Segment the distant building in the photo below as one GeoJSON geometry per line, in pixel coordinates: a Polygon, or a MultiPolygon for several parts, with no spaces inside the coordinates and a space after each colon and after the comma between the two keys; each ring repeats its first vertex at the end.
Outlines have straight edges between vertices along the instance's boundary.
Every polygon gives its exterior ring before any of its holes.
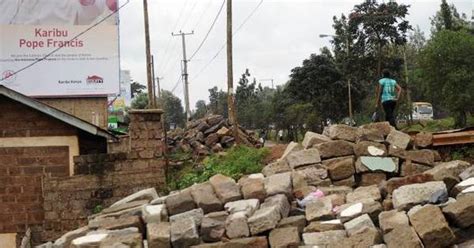
{"type": "Polygon", "coordinates": [[[126,105],[130,107],[132,99],[131,101],[132,96],[131,89],[131,83],[132,79],[131,78],[130,71],[128,70],[121,70],[120,73],[120,96],[123,98],[126,105]]]}

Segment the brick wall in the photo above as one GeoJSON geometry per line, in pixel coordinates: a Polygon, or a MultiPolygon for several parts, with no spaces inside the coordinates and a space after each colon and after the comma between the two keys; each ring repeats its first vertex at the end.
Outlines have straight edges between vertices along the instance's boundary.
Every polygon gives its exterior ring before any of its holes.
{"type": "Polygon", "coordinates": [[[107,103],[108,105],[107,97],[75,97],[73,98],[38,98],[37,100],[58,109],[75,116],[86,121],[97,125],[102,128],[107,128],[108,116],[107,103]]]}
{"type": "Polygon", "coordinates": [[[56,177],[63,177],[69,175],[69,154],[68,147],[23,147],[19,148],[0,148],[0,233],[24,233],[28,227],[32,228],[33,234],[33,238],[37,239],[44,219],[42,191],[42,176],[46,174],[56,177]]]}
{"type": "Polygon", "coordinates": [[[0,104],[1,108],[0,115],[0,137],[26,137],[49,136],[69,136],[77,134],[77,130],[73,127],[22,104],[14,101],[0,95],[0,104]]]}

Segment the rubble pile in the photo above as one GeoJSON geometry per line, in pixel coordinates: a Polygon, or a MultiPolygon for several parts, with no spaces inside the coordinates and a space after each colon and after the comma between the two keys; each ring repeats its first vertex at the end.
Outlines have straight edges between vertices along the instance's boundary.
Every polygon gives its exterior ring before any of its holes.
{"type": "MultiPolygon", "coordinates": [[[[189,122],[185,130],[181,129],[176,129],[168,133],[168,147],[173,151],[193,152],[194,155],[200,156],[204,156],[208,155],[212,152],[216,153],[230,147],[234,144],[234,138],[232,135],[232,127],[229,122],[229,120],[220,115],[210,115],[206,117],[189,122]]],[[[254,133],[239,127],[239,135],[240,143],[250,146],[260,147],[261,145],[259,141],[254,137],[254,133]]]]}
{"type": "MultiPolygon", "coordinates": [[[[474,247],[474,166],[464,161],[439,162],[437,153],[426,148],[430,146],[430,134],[421,134],[414,138],[393,129],[386,123],[376,123],[357,128],[341,125],[334,125],[325,130],[323,134],[307,133],[302,144],[291,143],[279,160],[266,166],[261,173],[244,176],[238,181],[220,174],[212,176],[208,181],[159,198],[154,189],[142,190],[114,204],[100,213],[90,217],[88,226],[69,232],[54,242],[54,247],[175,247],[222,248],[245,247],[398,247],[474,247]]],[[[43,245],[51,247],[53,243],[43,245]]]]}

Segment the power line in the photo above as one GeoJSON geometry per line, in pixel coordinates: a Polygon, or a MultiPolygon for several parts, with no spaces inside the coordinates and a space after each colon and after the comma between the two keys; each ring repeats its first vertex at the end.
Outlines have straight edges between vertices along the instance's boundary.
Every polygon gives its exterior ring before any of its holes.
{"type": "Polygon", "coordinates": [[[209,35],[217,21],[223,9],[226,0],[223,0],[222,4],[210,27],[204,38],[198,47],[195,51],[190,57],[189,60],[192,60],[193,58],[199,51],[200,50],[207,39],[209,35]]]}
{"type": "MultiPolygon", "coordinates": [[[[239,31],[248,21],[255,13],[262,4],[264,0],[261,0],[259,3],[244,20],[233,33],[232,36],[232,37],[236,35],[239,31]]],[[[200,71],[194,76],[192,80],[194,80],[199,77],[200,74],[205,71],[210,64],[216,59],[222,50],[226,47],[226,43],[224,43],[220,48],[218,51],[204,67],[202,67],[200,71]]]]}
{"type": "Polygon", "coordinates": [[[205,14],[209,8],[212,2],[212,0],[209,0],[207,4],[201,14],[197,21],[192,29],[193,30],[197,29],[196,28],[199,24],[203,18],[205,14]]]}
{"type": "Polygon", "coordinates": [[[194,4],[193,4],[189,13],[182,26],[180,27],[183,29],[184,29],[192,14],[195,7],[196,7],[198,0],[195,0],[194,4]]]}
{"type": "MultiPolygon", "coordinates": [[[[45,60],[55,53],[63,48],[65,46],[61,46],[53,50],[41,58],[36,60],[28,65],[12,73],[7,76],[0,79],[0,82],[4,80],[30,68],[36,64],[40,62],[45,60]]],[[[126,0],[128,1],[121,5],[118,9],[106,16],[102,19],[93,25],[87,28],[66,42],[70,42],[78,38],[92,29],[99,25],[119,11],[121,9],[127,5],[130,1],[131,0],[126,0]]]]}

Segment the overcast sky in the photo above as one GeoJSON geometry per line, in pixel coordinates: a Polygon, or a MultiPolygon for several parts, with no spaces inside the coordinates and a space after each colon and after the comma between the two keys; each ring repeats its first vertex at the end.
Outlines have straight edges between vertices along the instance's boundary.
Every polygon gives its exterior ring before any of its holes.
{"type": "MultiPolygon", "coordinates": [[[[312,53],[316,53],[324,46],[330,46],[329,39],[318,38],[318,34],[332,34],[332,16],[346,14],[361,0],[264,0],[262,4],[248,21],[234,36],[234,81],[236,82],[245,69],[249,68],[251,75],[257,79],[273,79],[276,85],[285,83],[288,79],[291,69],[297,66],[312,53]]],[[[148,0],[152,51],[155,58],[156,72],[161,78],[162,89],[171,90],[179,83],[173,92],[183,100],[183,85],[180,80],[182,54],[181,37],[172,37],[171,33],[194,31],[194,35],[186,36],[186,42],[188,58],[197,48],[203,39],[222,4],[222,0],[148,0]]],[[[191,109],[193,109],[196,101],[202,99],[208,101],[208,89],[215,86],[226,90],[226,49],[222,50],[216,58],[209,64],[210,60],[214,57],[225,43],[226,10],[225,5],[221,14],[204,45],[188,65],[191,109]]],[[[132,0],[120,12],[121,69],[131,70],[132,79],[146,85],[146,69],[142,0],[132,0]]],[[[408,18],[412,26],[418,25],[428,37],[430,28],[430,18],[439,8],[440,0],[396,1],[411,5],[408,18]]],[[[233,0],[234,32],[262,0],[233,0]]],[[[459,12],[466,13],[470,19],[474,5],[474,0],[448,0],[449,3],[454,3],[459,12]]],[[[270,87],[271,81],[262,81],[262,85],[270,87]]]]}

